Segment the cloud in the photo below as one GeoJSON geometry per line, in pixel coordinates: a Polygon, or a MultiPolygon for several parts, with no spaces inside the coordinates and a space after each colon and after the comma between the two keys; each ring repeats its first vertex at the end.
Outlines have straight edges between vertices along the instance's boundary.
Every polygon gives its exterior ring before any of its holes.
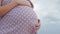
{"type": "Polygon", "coordinates": [[[38,16],[39,19],[40,17],[41,21],[41,28],[38,33],[39,34],[49,34],[49,33],[52,34],[60,34],[59,30],[60,32],[60,0],[32,0],[33,4],[34,2],[35,8],[36,9],[34,9],[36,13],[38,16]],[[48,30],[48,33],[47,32],[48,30]]]}

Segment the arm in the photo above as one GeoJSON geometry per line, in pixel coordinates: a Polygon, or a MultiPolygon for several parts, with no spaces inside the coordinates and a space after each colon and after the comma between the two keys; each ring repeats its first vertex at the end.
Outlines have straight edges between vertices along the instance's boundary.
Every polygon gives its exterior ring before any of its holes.
{"type": "Polygon", "coordinates": [[[1,7],[2,0],[0,0],[0,5],[1,7]]]}
{"type": "MultiPolygon", "coordinates": [[[[0,16],[4,16],[8,11],[17,5],[15,2],[12,2],[4,6],[0,6],[0,16]]],[[[0,0],[0,1],[1,1],[2,0],[0,0]]]]}
{"type": "Polygon", "coordinates": [[[31,5],[29,1],[25,0],[15,0],[17,4],[23,5],[31,7],[31,5]]]}
{"type": "MultiPolygon", "coordinates": [[[[19,0],[15,0],[15,1],[8,4],[4,6],[0,6],[0,16],[4,16],[8,11],[14,7],[19,4],[22,5],[24,5],[31,6],[29,2],[27,1],[19,0]]],[[[1,3],[1,0],[0,1],[1,3]]]]}

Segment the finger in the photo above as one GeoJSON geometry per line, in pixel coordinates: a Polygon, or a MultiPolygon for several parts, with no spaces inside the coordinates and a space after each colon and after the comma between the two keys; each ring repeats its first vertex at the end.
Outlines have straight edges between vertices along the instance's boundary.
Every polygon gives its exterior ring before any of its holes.
{"type": "Polygon", "coordinates": [[[34,30],[38,31],[40,27],[36,27],[36,29],[34,30]]]}
{"type": "Polygon", "coordinates": [[[40,23],[40,19],[38,19],[38,23],[40,23]]]}
{"type": "Polygon", "coordinates": [[[38,29],[41,27],[39,26],[37,27],[35,28],[38,29]]]}
{"type": "Polygon", "coordinates": [[[40,23],[39,23],[35,26],[38,27],[40,26],[40,23]]]}

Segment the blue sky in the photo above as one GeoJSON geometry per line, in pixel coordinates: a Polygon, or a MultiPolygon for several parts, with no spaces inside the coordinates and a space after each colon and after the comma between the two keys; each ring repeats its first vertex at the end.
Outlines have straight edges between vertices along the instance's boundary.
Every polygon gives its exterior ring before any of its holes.
{"type": "Polygon", "coordinates": [[[60,0],[32,0],[33,4],[34,2],[35,8],[34,9],[38,17],[41,21],[41,27],[38,32],[38,34],[60,34],[60,0]]]}

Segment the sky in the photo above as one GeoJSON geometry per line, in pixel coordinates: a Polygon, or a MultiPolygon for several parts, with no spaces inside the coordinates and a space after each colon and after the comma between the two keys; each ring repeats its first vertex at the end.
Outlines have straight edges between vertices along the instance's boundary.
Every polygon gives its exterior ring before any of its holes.
{"type": "Polygon", "coordinates": [[[34,9],[34,10],[36,13],[38,17],[41,21],[41,27],[38,31],[38,34],[60,34],[60,0],[32,0],[33,3],[35,8],[34,9]]]}

